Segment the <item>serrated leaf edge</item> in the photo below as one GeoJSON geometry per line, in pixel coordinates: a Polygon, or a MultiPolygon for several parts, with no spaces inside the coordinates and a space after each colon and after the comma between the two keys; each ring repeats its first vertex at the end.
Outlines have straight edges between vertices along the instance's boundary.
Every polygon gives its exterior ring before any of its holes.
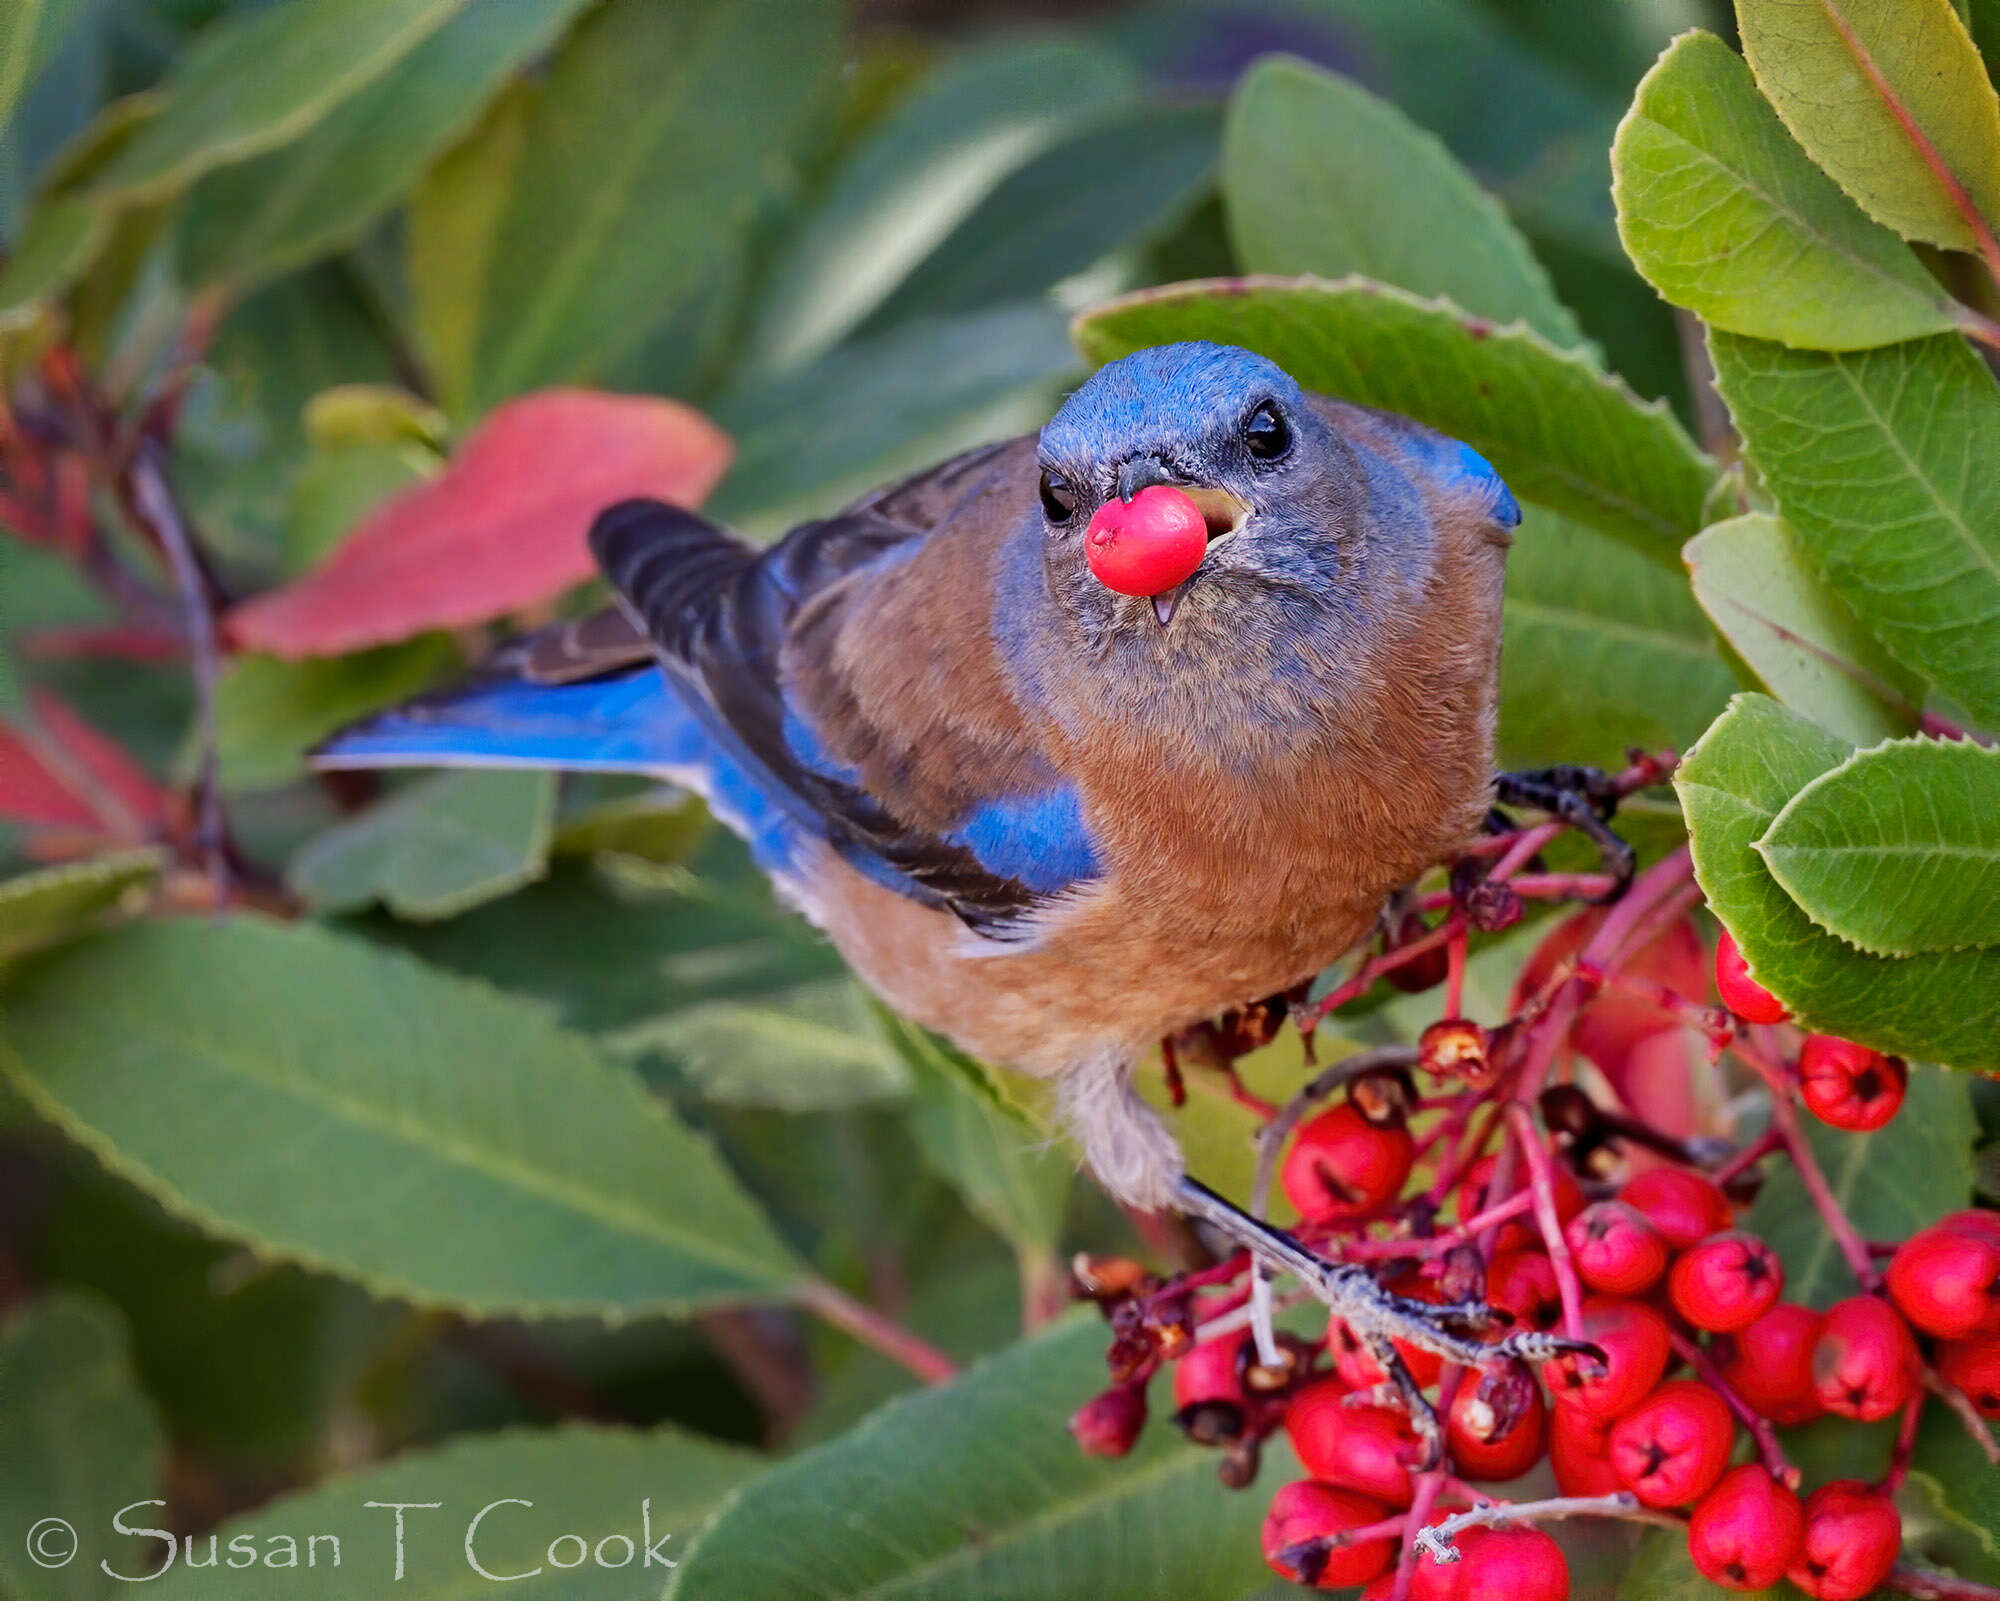
{"type": "Polygon", "coordinates": [[[1798,790],[1773,818],[1762,836],[1751,843],[1768,875],[1816,928],[1863,954],[1882,959],[1903,959],[1919,955],[1946,954],[1990,948],[1996,941],[1975,941],[1953,946],[1930,946],[1908,949],[1875,946],[1853,936],[1827,922],[1797,892],[1765,850],[1766,842],[1810,793],[1867,757],[1878,755],[1893,748],[1917,745],[1962,745],[1981,754],[1973,759],[1989,759],[2000,764],[2000,748],[1983,746],[1973,741],[1949,741],[1936,737],[1918,736],[1909,738],[1887,738],[1874,745],[1854,750],[1848,757],[1798,790]]]}

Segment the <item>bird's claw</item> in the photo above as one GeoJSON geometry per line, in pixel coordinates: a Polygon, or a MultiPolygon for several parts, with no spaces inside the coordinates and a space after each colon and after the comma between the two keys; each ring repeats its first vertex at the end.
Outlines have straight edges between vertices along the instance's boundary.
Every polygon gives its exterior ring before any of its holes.
{"type": "Polygon", "coordinates": [[[1599,768],[1568,764],[1539,769],[1495,775],[1495,799],[1500,805],[1526,807],[1549,813],[1574,827],[1597,846],[1605,869],[1614,880],[1613,889],[1594,900],[1599,904],[1619,898],[1636,871],[1636,852],[1608,826],[1621,800],[1613,776],[1599,768]]]}

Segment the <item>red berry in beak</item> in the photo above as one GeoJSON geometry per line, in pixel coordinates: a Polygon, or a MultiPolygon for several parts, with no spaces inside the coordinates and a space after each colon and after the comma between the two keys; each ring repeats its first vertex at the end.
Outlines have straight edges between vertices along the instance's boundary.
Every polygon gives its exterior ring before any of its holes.
{"type": "Polygon", "coordinates": [[[1201,510],[1189,496],[1170,486],[1154,485],[1140,491],[1129,502],[1109,499],[1093,514],[1085,534],[1086,558],[1092,573],[1107,589],[1133,596],[1160,596],[1189,579],[1201,562],[1208,545],[1207,522],[1201,510]]]}

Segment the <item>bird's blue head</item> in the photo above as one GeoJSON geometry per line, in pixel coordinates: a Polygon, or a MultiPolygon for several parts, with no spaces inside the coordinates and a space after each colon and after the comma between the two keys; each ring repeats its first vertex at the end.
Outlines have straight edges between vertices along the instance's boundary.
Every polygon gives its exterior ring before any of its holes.
{"type": "MultiPolygon", "coordinates": [[[[1288,723],[1324,705],[1331,678],[1358,671],[1385,610],[1418,604],[1437,536],[1421,485],[1483,471],[1508,509],[1512,500],[1477,455],[1416,425],[1342,408],[1308,394],[1280,367],[1247,349],[1190,341],[1146,349],[1104,366],[1075,391],[1040,433],[1039,446],[1040,581],[1066,621],[1065,636],[1077,660],[1117,666],[1100,691],[1154,707],[1206,695],[1216,716],[1288,723]],[[1113,496],[1125,501],[1154,483],[1176,486],[1196,502],[1207,524],[1208,546],[1190,579],[1161,596],[1115,594],[1094,578],[1087,561],[1085,535],[1094,512],[1113,496]]],[[[1504,525],[1507,513],[1495,500],[1494,520],[1504,525]]]]}

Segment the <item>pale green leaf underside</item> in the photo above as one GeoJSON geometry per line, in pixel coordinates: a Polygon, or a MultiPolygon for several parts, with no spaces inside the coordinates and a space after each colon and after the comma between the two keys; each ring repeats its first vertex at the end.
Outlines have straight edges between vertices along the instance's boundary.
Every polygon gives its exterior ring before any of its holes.
{"type": "Polygon", "coordinates": [[[1876,955],[1898,955],[2000,945],[2000,751],[1967,741],[1907,740],[1859,752],[1794,795],[1756,846],[1771,874],[1816,924],[1876,955]]]}
{"type": "Polygon", "coordinates": [[[324,911],[353,911],[377,900],[398,916],[421,921],[448,917],[517,889],[544,873],[553,830],[557,776],[548,771],[457,771],[424,778],[387,801],[318,835],[293,858],[285,873],[288,885],[311,905],[324,911]]]}
{"type": "Polygon", "coordinates": [[[1808,154],[1874,217],[1906,237],[1964,250],[1974,247],[1974,234],[1902,123],[1896,107],[1919,129],[1988,221],[2000,216],[2000,104],[1977,51],[1951,0],[1736,0],[1744,51],[1760,87],[1808,154]],[[1886,84],[1887,98],[1872,80],[1863,56],[1886,84]]]}
{"type": "Polygon", "coordinates": [[[2000,473],[2000,386],[1962,339],[1946,335],[1853,354],[1809,352],[1714,331],[1709,338],[1718,383],[1752,458],[1813,565],[1898,660],[1945,691],[1981,722],[2000,727],[2000,473]]]}
{"type": "Polygon", "coordinates": [[[475,1313],[639,1315],[786,1294],[804,1272],[707,1145],[587,1042],[554,1026],[543,1007],[311,926],[284,927],[246,919],[139,924],[23,966],[9,994],[0,1067],[36,1109],[170,1209],[264,1253],[356,1279],[379,1293],[475,1313]]]}
{"type": "Polygon", "coordinates": [[[1231,238],[1241,265],[1250,272],[1335,277],[1356,273],[1423,295],[1447,298],[1475,314],[1500,322],[1523,321],[1559,346],[1576,347],[1583,337],[1524,240],[1495,199],[1482,189],[1435,136],[1353,81],[1289,57],[1261,60],[1240,80],[1232,99],[1223,138],[1222,187],[1231,238]]]}
{"type": "MultiPolygon", "coordinates": [[[[1974,1174],[1971,1148],[1977,1133],[1966,1078],[1926,1064],[1912,1063],[1904,1110],[1882,1130],[1847,1134],[1810,1117],[1803,1119],[1806,1133],[1832,1192],[1862,1235],[1870,1239],[1903,1239],[1947,1212],[1969,1204],[1974,1174]]],[[[1793,1168],[1787,1163],[1773,1171],[1743,1225],[1772,1244],[1786,1268],[1785,1298],[1821,1308],[1857,1292],[1858,1286],[1793,1168]]]]}
{"type": "MultiPolygon", "coordinates": [[[[1089,1596],[1095,1601],[1237,1601],[1269,1580],[1257,1546],[1267,1495],[1223,1492],[1215,1482],[1215,1455],[1189,1446],[1157,1417],[1130,1456],[1113,1461],[1083,1456],[1063,1426],[1068,1413],[1104,1386],[1105,1327],[1096,1316],[1078,1316],[975,1366],[952,1384],[897,1399],[848,1435],[790,1459],[734,1495],[695,1543],[667,1592],[673,1598],[784,1596],[790,1601],[869,1597],[873,1601],[961,1601],[974,1596],[1089,1596]]],[[[1297,1470],[1279,1439],[1266,1450],[1265,1483],[1282,1483],[1297,1470]]]]}
{"type": "Polygon", "coordinates": [[[1276,361],[1306,388],[1409,415],[1475,447],[1491,461],[1517,495],[1591,524],[1666,562],[1675,562],[1682,541],[1700,526],[1702,504],[1715,470],[1663,406],[1644,404],[1580,353],[1560,351],[1526,327],[1496,327],[1444,301],[1425,300],[1366,279],[1252,278],[1192,282],[1130,295],[1087,311],[1075,323],[1074,335],[1085,355],[1101,363],[1163,341],[1205,339],[1246,346],[1276,361]]]}
{"type": "Polygon", "coordinates": [[[1795,793],[1849,757],[1851,747],[1764,696],[1741,694],[1684,760],[1674,779],[1689,824],[1695,871],[1709,904],[1739,942],[1755,977],[1787,1003],[1804,1027],[1969,1070],[2000,1067],[2000,1041],[1990,1022],[2000,1011],[2000,950],[1931,953],[1899,958],[1872,957],[1818,928],[1770,875],[1754,847],[1795,793]]]}
{"type": "Polygon", "coordinates": [[[79,936],[145,903],[146,891],[169,860],[166,850],[148,847],[101,856],[85,862],[44,868],[0,881],[0,962],[79,936]]]}
{"type": "Polygon", "coordinates": [[[1889,657],[1833,592],[1806,566],[1792,531],[1778,518],[1755,512],[1712,525],[1690,542],[1683,552],[1696,601],[1766,692],[1856,745],[1908,733],[1914,726],[1922,685],[1889,657]]]}
{"type": "Polygon", "coordinates": [[[168,86],[164,109],[87,186],[94,199],[123,204],[164,198],[214,167],[254,156],[306,131],[342,101],[379,77],[447,22],[466,0],[296,0],[222,22],[204,34],[183,58],[168,86]]]}
{"type": "MultiPolygon", "coordinates": [[[[113,1535],[108,1520],[121,1506],[159,1495],[165,1443],[160,1421],[134,1370],[125,1321],[113,1305],[94,1294],[60,1289],[14,1310],[0,1335],[0,1516],[11,1536],[0,1543],[0,1591],[12,1601],[97,1601],[116,1586],[96,1566],[103,1559],[127,1574],[145,1574],[162,1549],[158,1543],[113,1535]],[[30,1559],[26,1543],[36,1523],[60,1517],[76,1531],[77,1560],[67,1565],[39,1564],[30,1559]]],[[[43,1547],[52,1558],[65,1547],[43,1547]]]]}
{"type": "MultiPolygon", "coordinates": [[[[301,1601],[354,1601],[358,1596],[395,1594],[416,1601],[466,1601],[497,1593],[522,1601],[625,1601],[658,1594],[672,1571],[659,1563],[678,1559],[721,1498],[762,1470],[764,1457],[670,1428],[647,1432],[571,1425],[547,1431],[514,1430],[459,1439],[439,1449],[411,1452],[382,1467],[334,1477],[222,1524],[216,1533],[222,1576],[179,1566],[144,1592],[174,1601],[211,1601],[234,1590],[301,1601]],[[578,1535],[593,1554],[603,1541],[604,1565],[588,1558],[568,1571],[550,1564],[548,1546],[564,1535],[578,1535]],[[442,1503],[435,1509],[412,1504],[403,1516],[403,1579],[395,1582],[395,1503],[442,1503]],[[331,1564],[332,1547],[322,1543],[314,1567],[305,1566],[308,1533],[333,1534],[340,1542],[340,1566],[331,1564]],[[504,1498],[533,1504],[493,1506],[473,1536],[472,1553],[491,1580],[467,1564],[467,1529],[481,1509],[504,1498]],[[283,1536],[300,1541],[299,1568],[275,1571],[264,1560],[284,1557],[283,1536]],[[648,1569],[641,1531],[647,1522],[660,1549],[648,1569]],[[225,1571],[246,1543],[258,1565],[225,1571]]],[[[575,1542],[565,1542],[556,1552],[559,1562],[574,1558],[575,1542]]],[[[206,1540],[196,1537],[196,1556],[206,1558],[206,1540]]]]}
{"type": "Polygon", "coordinates": [[[86,273],[110,237],[114,220],[111,211],[75,196],[55,196],[38,205],[0,276],[0,334],[30,326],[86,273]]]}
{"type": "Polygon", "coordinates": [[[1896,234],[1873,221],[1800,151],[1736,54],[1713,35],[1696,31],[1677,38],[1642,82],[1613,147],[1614,194],[1621,237],[1634,264],[1666,299],[1729,331],[1811,348],[1860,349],[1953,328],[1960,313],[1896,234]]]}

